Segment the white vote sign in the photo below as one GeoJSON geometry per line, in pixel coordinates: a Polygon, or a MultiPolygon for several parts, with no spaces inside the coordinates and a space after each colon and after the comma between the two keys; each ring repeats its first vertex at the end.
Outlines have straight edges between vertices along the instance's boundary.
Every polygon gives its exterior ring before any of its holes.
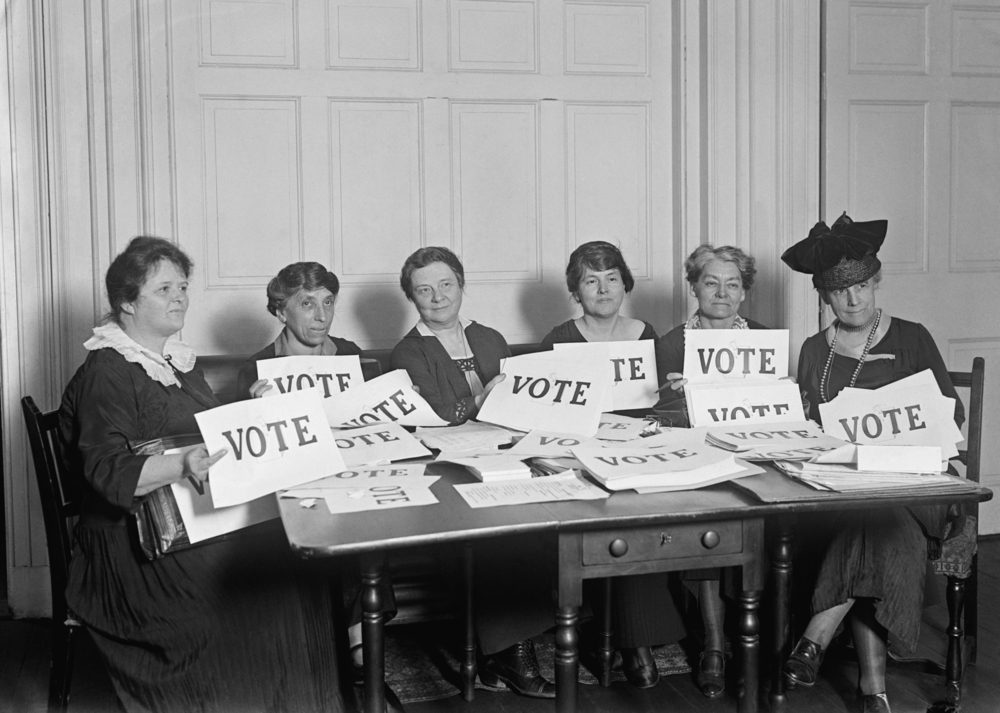
{"type": "Polygon", "coordinates": [[[581,354],[579,358],[569,359],[552,351],[505,359],[500,370],[507,376],[492,389],[478,415],[477,419],[524,431],[543,430],[592,437],[598,430],[602,409],[611,380],[605,355],[591,353],[581,354]]]}
{"type": "Polygon", "coordinates": [[[602,358],[607,361],[611,379],[609,399],[602,410],[608,411],[649,408],[658,401],[658,383],[655,356],[655,342],[651,340],[634,340],[629,341],[569,343],[558,343],[554,345],[554,353],[576,359],[587,358],[602,358]]]}
{"type": "Polygon", "coordinates": [[[344,356],[340,355],[319,356],[315,355],[302,355],[260,360],[257,364],[258,378],[267,380],[272,388],[266,392],[267,397],[312,388],[319,388],[325,399],[335,396],[364,381],[360,361],[357,355],[344,356]]]}
{"type": "Polygon", "coordinates": [[[344,469],[344,464],[323,411],[323,401],[318,390],[312,389],[267,398],[243,401],[200,412],[195,415],[205,445],[209,453],[224,449],[229,451],[209,469],[213,503],[217,508],[238,504],[344,469]]]}
{"type": "Polygon", "coordinates": [[[798,385],[788,380],[777,380],[771,381],[755,380],[728,384],[688,384],[685,388],[690,424],[694,426],[712,426],[730,422],[761,423],[805,420],[798,385]]]}
{"type": "Polygon", "coordinates": [[[432,452],[397,423],[380,423],[353,429],[338,429],[333,432],[336,444],[346,465],[351,466],[379,463],[385,463],[417,457],[430,456],[432,452]]]}
{"type": "Polygon", "coordinates": [[[387,465],[367,465],[352,467],[329,476],[294,487],[283,492],[282,497],[311,498],[324,498],[327,490],[334,489],[351,489],[355,490],[379,486],[396,485],[428,487],[438,480],[438,476],[425,476],[426,463],[408,463],[387,465]]]}
{"type": "Polygon", "coordinates": [[[874,390],[856,389],[844,390],[833,401],[819,406],[825,432],[853,443],[866,444],[891,442],[896,445],[940,446],[945,460],[957,454],[955,444],[962,440],[961,432],[954,422],[954,399],[942,395],[935,380],[922,373],[906,383],[899,382],[874,390]]]}
{"type": "Polygon", "coordinates": [[[685,343],[684,358],[684,377],[692,384],[761,377],[776,378],[787,376],[789,357],[789,331],[784,329],[746,330],[685,329],[684,334],[685,343]]]}
{"type": "Polygon", "coordinates": [[[395,422],[402,425],[419,426],[443,426],[447,425],[415,390],[406,370],[395,370],[368,381],[357,384],[337,398],[324,401],[324,409],[331,427],[367,425],[380,422],[384,423],[395,422]]]}

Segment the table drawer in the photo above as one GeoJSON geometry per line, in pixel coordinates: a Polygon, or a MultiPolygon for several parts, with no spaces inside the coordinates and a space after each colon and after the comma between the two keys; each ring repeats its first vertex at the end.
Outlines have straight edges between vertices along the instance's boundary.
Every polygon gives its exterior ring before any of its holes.
{"type": "Polygon", "coordinates": [[[620,562],[638,562],[669,558],[690,557],[711,554],[715,555],[739,553],[742,549],[742,522],[737,520],[708,523],[691,523],[583,533],[583,565],[593,565],[620,562]]]}

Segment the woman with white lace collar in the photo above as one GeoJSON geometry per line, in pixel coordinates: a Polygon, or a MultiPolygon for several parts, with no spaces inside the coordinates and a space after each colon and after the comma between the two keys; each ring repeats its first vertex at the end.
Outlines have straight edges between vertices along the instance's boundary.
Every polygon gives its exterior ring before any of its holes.
{"type": "Polygon", "coordinates": [[[82,499],[68,575],[66,602],[90,632],[125,711],[133,711],[344,710],[337,683],[329,593],[326,583],[311,577],[290,555],[279,523],[273,521],[150,560],[136,546],[132,512],[143,495],[188,477],[206,482],[210,466],[225,455],[225,450],[209,455],[203,446],[193,446],[171,455],[137,455],[135,446],[154,439],[198,432],[195,414],[219,403],[196,366],[193,351],[173,337],[184,326],[192,262],[176,245],[158,238],[138,237],[113,261],[105,278],[111,312],[85,345],[89,354],[66,388],[60,411],[60,432],[82,499]]]}

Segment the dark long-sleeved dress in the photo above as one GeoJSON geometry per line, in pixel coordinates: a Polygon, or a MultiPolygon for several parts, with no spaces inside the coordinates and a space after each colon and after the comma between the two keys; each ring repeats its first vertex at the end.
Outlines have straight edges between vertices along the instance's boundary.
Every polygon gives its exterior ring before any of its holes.
{"type": "MultiPolygon", "coordinates": [[[[613,644],[615,648],[632,648],[676,641],[684,636],[684,626],[669,591],[669,577],[666,572],[613,578],[612,583],[612,620],[613,644]]],[[[573,319],[553,328],[541,341],[541,346],[550,350],[555,343],[583,343],[588,341],[580,331],[573,319]]],[[[645,326],[638,340],[656,340],[657,336],[652,325],[644,322],[645,326]]]]}
{"type": "MultiPolygon", "coordinates": [[[[859,511],[834,516],[824,529],[823,540],[829,538],[820,564],[811,604],[813,612],[823,611],[852,597],[874,599],[876,620],[889,631],[891,646],[909,652],[916,646],[919,631],[927,553],[926,537],[911,513],[917,514],[931,533],[941,531],[945,509],[931,507],[859,511]]],[[[961,404],[947,374],[947,369],[929,332],[922,325],[893,317],[885,336],[869,350],[871,355],[861,368],[855,387],[875,389],[927,369],[932,370],[943,395],[956,398],[956,422],[965,420],[961,404]],[[871,358],[889,354],[892,358],[871,358]]],[[[806,339],[800,353],[798,380],[809,405],[809,416],[819,421],[820,381],[829,352],[825,331],[806,339]]],[[[849,383],[859,360],[836,354],[831,365],[827,395],[831,399],[849,383]]]]}
{"type": "MultiPolygon", "coordinates": [[[[390,361],[391,369],[405,369],[421,395],[442,419],[453,424],[461,423],[475,416],[478,410],[475,404],[475,397],[462,371],[436,337],[422,335],[416,327],[408,332],[392,351],[390,361]]],[[[482,384],[486,384],[500,373],[500,360],[511,355],[505,338],[495,330],[475,322],[470,322],[465,329],[465,335],[475,360],[475,369],[482,384]]]]}
{"type": "Polygon", "coordinates": [[[184,388],[164,385],[150,378],[139,364],[128,361],[112,348],[93,350],[67,386],[60,409],[61,432],[71,464],[82,477],[82,513],[76,530],[66,595],[68,605],[86,625],[105,661],[117,694],[128,711],[198,711],[224,713],[235,711],[336,711],[344,709],[338,688],[329,589],[290,553],[277,520],[149,562],[137,551],[129,526],[134,493],[146,456],[133,456],[129,447],[153,438],[197,432],[194,414],[218,403],[198,370],[178,375],[184,388]]]}

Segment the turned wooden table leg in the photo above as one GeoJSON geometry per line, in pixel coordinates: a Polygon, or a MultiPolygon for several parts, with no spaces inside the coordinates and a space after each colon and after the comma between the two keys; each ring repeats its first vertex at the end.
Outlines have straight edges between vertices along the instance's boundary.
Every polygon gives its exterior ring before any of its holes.
{"type": "Polygon", "coordinates": [[[385,559],[383,553],[373,553],[361,556],[361,570],[362,590],[361,594],[365,700],[364,705],[365,713],[385,713],[385,703],[384,678],[385,674],[385,642],[384,638],[383,603],[380,591],[380,587],[384,571],[385,559]]]}
{"type": "Polygon", "coordinates": [[[771,562],[773,593],[773,634],[771,663],[771,687],[769,699],[771,713],[777,713],[783,710],[787,701],[782,667],[791,650],[790,633],[790,598],[792,567],[792,545],[793,533],[790,518],[778,517],[771,521],[776,530],[771,562]]]}

